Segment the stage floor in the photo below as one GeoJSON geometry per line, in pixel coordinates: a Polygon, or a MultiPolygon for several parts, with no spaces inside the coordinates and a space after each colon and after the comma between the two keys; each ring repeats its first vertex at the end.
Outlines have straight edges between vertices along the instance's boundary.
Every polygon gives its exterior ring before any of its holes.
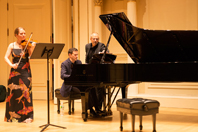
{"type": "MultiPolygon", "coordinates": [[[[68,105],[65,101],[65,111],[63,116],[57,113],[57,105],[54,104],[53,101],[50,101],[50,124],[58,125],[59,126],[66,127],[66,129],[58,128],[60,127],[49,126],[44,130],[47,132],[120,132],[120,126],[119,113],[116,109],[115,103],[112,108],[113,115],[108,117],[100,118],[93,118],[89,116],[86,123],[84,122],[81,116],[81,104],[79,101],[75,103],[75,112],[68,116],[68,105]]],[[[157,113],[156,128],[157,132],[196,132],[198,129],[198,109],[190,109],[170,108],[166,108],[160,107],[159,115],[157,113]]],[[[39,126],[47,124],[48,120],[47,111],[47,101],[43,100],[33,100],[34,112],[34,120],[31,124],[21,123],[12,123],[4,122],[5,108],[5,102],[0,102],[0,131],[15,132],[38,132],[42,130],[39,126]]],[[[152,132],[152,116],[143,116],[143,128],[142,132],[152,132]]],[[[123,132],[132,132],[131,123],[131,115],[127,115],[123,122],[123,132]]],[[[136,115],[135,130],[137,132],[139,132],[139,119],[136,115]]]]}

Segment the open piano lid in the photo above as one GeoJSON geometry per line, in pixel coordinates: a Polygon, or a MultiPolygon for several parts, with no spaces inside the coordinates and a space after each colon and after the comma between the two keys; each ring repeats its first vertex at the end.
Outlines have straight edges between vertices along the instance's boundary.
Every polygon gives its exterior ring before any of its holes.
{"type": "Polygon", "coordinates": [[[128,19],[124,13],[122,12],[123,13],[119,13],[100,15],[100,18],[110,31],[112,31],[114,36],[121,45],[132,59],[135,63],[150,63],[155,62],[159,63],[164,62],[176,62],[178,63],[183,62],[181,63],[188,62],[197,62],[198,60],[198,31],[194,30],[151,30],[143,29],[133,26],[128,19]]]}

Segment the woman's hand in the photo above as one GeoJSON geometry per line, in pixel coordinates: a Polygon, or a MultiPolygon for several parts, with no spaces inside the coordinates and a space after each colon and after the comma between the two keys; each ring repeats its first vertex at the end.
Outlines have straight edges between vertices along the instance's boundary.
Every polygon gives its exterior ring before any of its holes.
{"type": "Polygon", "coordinates": [[[17,63],[13,64],[12,63],[12,68],[17,69],[18,65],[17,63]]]}

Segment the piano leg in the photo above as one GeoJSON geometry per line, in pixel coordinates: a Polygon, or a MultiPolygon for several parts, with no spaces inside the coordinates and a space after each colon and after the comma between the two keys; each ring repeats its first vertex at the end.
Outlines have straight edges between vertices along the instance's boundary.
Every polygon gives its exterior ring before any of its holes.
{"type": "Polygon", "coordinates": [[[121,87],[122,94],[122,98],[127,98],[128,90],[128,86],[123,86],[125,87],[121,87]]]}
{"type": "MultiPolygon", "coordinates": [[[[128,92],[128,86],[123,86],[125,87],[121,87],[122,97],[123,98],[127,98],[128,92]]],[[[124,112],[124,117],[127,118],[127,114],[125,113],[124,112]]]]}
{"type": "Polygon", "coordinates": [[[87,111],[88,109],[88,100],[89,92],[81,92],[81,97],[82,111],[82,117],[84,121],[87,121],[88,115],[87,111]]]}
{"type": "Polygon", "coordinates": [[[103,103],[103,110],[106,114],[106,88],[104,88],[105,93],[103,99],[104,100],[103,103]]]}
{"type": "Polygon", "coordinates": [[[112,115],[111,106],[111,96],[112,92],[111,94],[111,88],[108,88],[108,107],[107,105],[108,109],[107,107],[108,111],[107,109],[107,115],[112,115]]]}

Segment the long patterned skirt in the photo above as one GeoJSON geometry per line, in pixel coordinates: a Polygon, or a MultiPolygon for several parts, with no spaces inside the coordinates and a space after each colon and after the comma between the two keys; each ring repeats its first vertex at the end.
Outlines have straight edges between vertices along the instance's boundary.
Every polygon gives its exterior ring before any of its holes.
{"type": "Polygon", "coordinates": [[[33,119],[33,111],[32,92],[32,81],[31,72],[29,64],[29,62],[27,62],[21,67],[23,68],[13,69],[12,67],[10,74],[8,82],[7,96],[6,103],[6,110],[5,117],[4,121],[11,122],[22,122],[28,118],[33,119]]]}

